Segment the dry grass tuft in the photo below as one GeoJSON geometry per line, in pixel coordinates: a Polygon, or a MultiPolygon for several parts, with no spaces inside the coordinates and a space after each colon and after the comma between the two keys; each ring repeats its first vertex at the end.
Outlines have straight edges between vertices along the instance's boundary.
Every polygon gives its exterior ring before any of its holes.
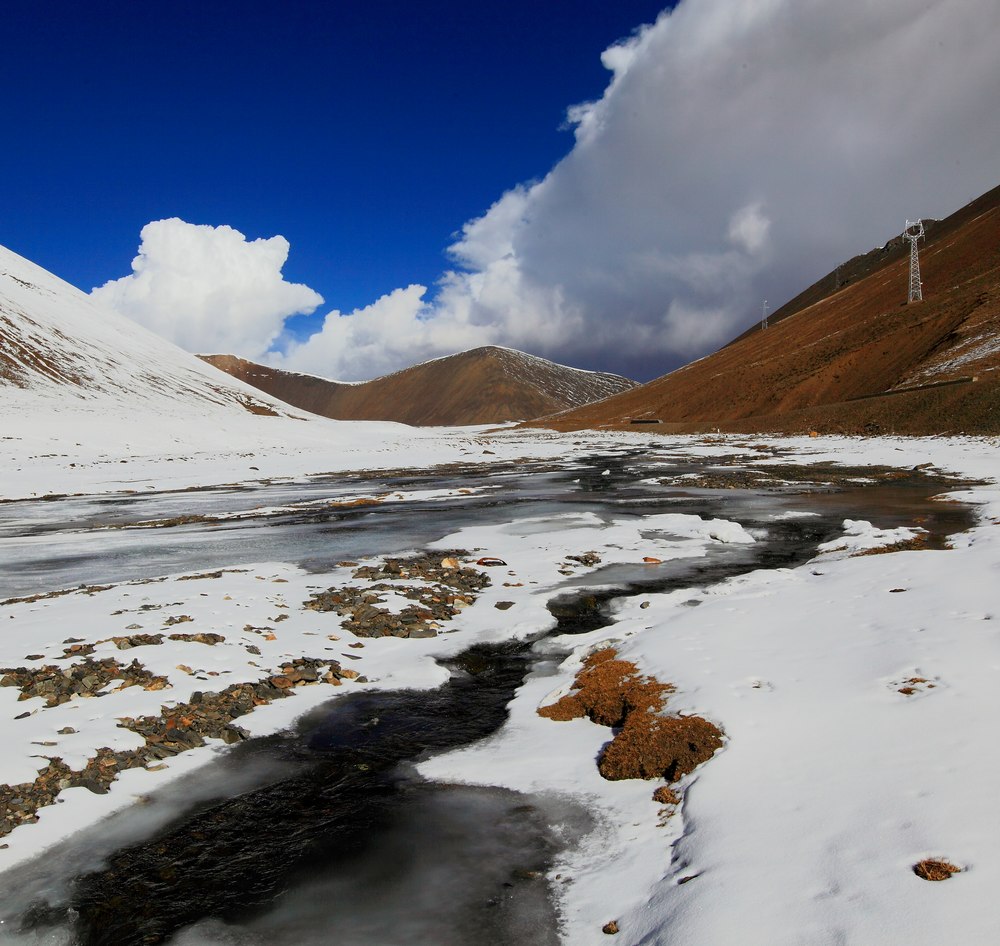
{"type": "MultiPolygon", "coordinates": [[[[618,728],[618,732],[606,747],[598,763],[600,774],[608,780],[666,778],[668,782],[675,782],[712,756],[722,743],[723,734],[715,725],[697,716],[679,717],[662,715],[667,695],[675,688],[639,673],[635,663],[617,659],[615,649],[604,648],[587,657],[575,680],[575,690],[555,703],[538,709],[539,716],[561,721],[587,716],[596,724],[618,728]]],[[[666,793],[658,801],[675,804],[680,801],[670,789],[664,787],[657,792],[666,793]]]]}
{"type": "Polygon", "coordinates": [[[949,879],[953,874],[961,872],[962,868],[956,866],[945,860],[931,859],[925,859],[913,866],[912,870],[919,877],[928,881],[941,881],[949,879]]]}
{"type": "Polygon", "coordinates": [[[669,782],[677,781],[713,755],[722,745],[722,733],[716,726],[701,717],[663,717],[650,712],[638,712],[629,715],[623,727],[606,748],[598,764],[601,775],[608,780],[665,778],[669,782]]]}
{"type": "Polygon", "coordinates": [[[893,553],[903,551],[929,550],[929,534],[923,533],[911,538],[887,545],[871,548],[853,553],[851,557],[861,557],[893,553]]]}
{"type": "Polygon", "coordinates": [[[676,805],[680,804],[680,798],[672,789],[667,786],[659,786],[653,793],[652,800],[660,804],[667,805],[676,805]]]}
{"type": "Polygon", "coordinates": [[[667,694],[673,690],[672,686],[660,683],[654,679],[639,675],[637,666],[631,662],[615,659],[616,651],[612,648],[605,648],[588,655],[574,683],[575,690],[555,703],[537,710],[540,716],[561,721],[586,716],[599,725],[615,727],[623,725],[628,714],[634,711],[659,710],[663,708],[667,694]]]}

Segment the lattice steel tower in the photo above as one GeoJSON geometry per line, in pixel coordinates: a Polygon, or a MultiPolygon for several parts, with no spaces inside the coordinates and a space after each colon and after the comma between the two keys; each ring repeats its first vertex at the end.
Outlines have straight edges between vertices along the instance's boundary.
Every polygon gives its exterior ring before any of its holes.
{"type": "Polygon", "coordinates": [[[922,283],[920,275],[917,244],[920,239],[924,237],[924,228],[921,219],[914,222],[907,220],[902,236],[910,242],[910,257],[908,303],[922,300],[922,283]]]}

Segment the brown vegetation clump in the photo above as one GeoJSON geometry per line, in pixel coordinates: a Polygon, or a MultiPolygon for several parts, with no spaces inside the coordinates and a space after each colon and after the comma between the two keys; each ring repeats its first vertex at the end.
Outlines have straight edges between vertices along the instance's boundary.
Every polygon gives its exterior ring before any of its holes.
{"type": "Polygon", "coordinates": [[[859,557],[893,553],[903,551],[912,551],[927,550],[929,546],[928,535],[924,533],[905,540],[890,544],[867,549],[853,553],[852,557],[859,557]]]}
{"type": "Polygon", "coordinates": [[[945,860],[931,859],[925,859],[913,866],[913,872],[919,877],[928,881],[941,881],[949,879],[954,874],[960,872],[961,868],[956,866],[945,860]]]}
{"type": "Polygon", "coordinates": [[[622,728],[606,748],[598,764],[601,775],[607,780],[666,778],[668,782],[676,781],[712,756],[722,744],[722,732],[711,723],[700,717],[667,717],[648,712],[630,714],[622,728]]]}
{"type": "MultiPolygon", "coordinates": [[[[722,744],[723,733],[709,721],[697,716],[680,717],[662,715],[667,696],[674,688],[653,678],[640,675],[635,664],[617,658],[615,649],[605,648],[588,655],[574,682],[574,690],[553,704],[539,708],[537,713],[546,718],[561,721],[587,716],[596,724],[618,728],[618,732],[604,750],[598,764],[601,775],[608,780],[666,778],[668,782],[675,782],[712,756],[722,744]]],[[[664,802],[677,803],[676,795],[664,786],[664,802]]]]}
{"type": "Polygon", "coordinates": [[[660,804],[668,805],[676,805],[680,804],[680,798],[674,791],[667,786],[661,786],[653,791],[652,800],[660,804]]]}
{"type": "Polygon", "coordinates": [[[553,704],[538,709],[539,716],[561,721],[586,716],[599,725],[616,727],[623,725],[628,714],[634,711],[656,711],[663,708],[666,695],[674,689],[671,685],[660,683],[652,678],[640,676],[636,665],[630,662],[616,659],[616,650],[604,647],[588,656],[574,683],[574,691],[553,704]]]}

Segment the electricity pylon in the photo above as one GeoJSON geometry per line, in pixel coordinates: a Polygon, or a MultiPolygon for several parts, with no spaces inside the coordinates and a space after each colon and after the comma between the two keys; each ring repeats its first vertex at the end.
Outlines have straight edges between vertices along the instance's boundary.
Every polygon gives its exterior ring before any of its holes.
{"type": "Polygon", "coordinates": [[[924,237],[924,227],[921,219],[914,222],[907,220],[902,236],[910,242],[910,257],[908,303],[922,300],[922,282],[920,276],[917,242],[924,237]]]}

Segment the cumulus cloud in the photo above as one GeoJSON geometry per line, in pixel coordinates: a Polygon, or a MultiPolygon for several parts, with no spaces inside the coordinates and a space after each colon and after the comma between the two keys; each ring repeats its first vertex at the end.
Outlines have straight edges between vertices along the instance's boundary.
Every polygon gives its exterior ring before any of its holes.
{"type": "Polygon", "coordinates": [[[249,357],[262,357],[282,331],[284,320],[295,313],[312,313],[324,300],[307,286],[285,282],[281,272],[289,253],[289,242],[280,236],[250,241],[232,227],[195,225],[175,218],[151,222],[142,229],[138,256],[132,261],[132,274],[93,290],[93,297],[192,352],[238,352],[249,357]]]}
{"type": "MultiPolygon", "coordinates": [[[[450,251],[454,266],[429,293],[419,285],[398,290],[353,313],[331,312],[319,333],[268,356],[282,366],[345,379],[367,378],[430,357],[489,342],[508,345],[580,366],[617,370],[645,380],[725,343],[758,318],[763,298],[779,305],[848,257],[882,243],[901,229],[906,218],[943,216],[997,184],[1000,125],[995,119],[1000,5],[991,0],[683,0],[602,56],[611,78],[602,98],[569,108],[574,147],[540,181],[511,187],[480,217],[465,224],[450,251]]],[[[153,254],[147,252],[121,292],[127,302],[141,309],[155,288],[143,272],[153,254]]],[[[276,330],[275,308],[257,318],[259,342],[276,330]]],[[[155,310],[164,321],[183,300],[180,291],[155,310]]],[[[199,314],[217,316],[207,304],[184,319],[197,338],[199,314]]],[[[313,305],[314,295],[288,306],[313,305]]]]}
{"type": "MultiPolygon", "coordinates": [[[[908,217],[945,215],[995,185],[1000,124],[994,120],[997,72],[994,37],[1000,33],[1000,6],[992,0],[846,0],[684,0],[602,57],[612,76],[602,98],[569,109],[576,141],[570,153],[539,182],[512,188],[481,217],[468,223],[450,250],[457,268],[444,276],[433,303],[412,308],[409,321],[394,321],[391,345],[405,363],[405,336],[423,356],[490,340],[592,367],[609,367],[640,377],[652,377],[727,341],[757,318],[764,297],[780,304],[845,259],[887,240],[908,217]]],[[[337,344],[349,345],[351,320],[376,322],[371,311],[337,318],[337,344]]],[[[291,362],[310,358],[309,342],[289,354],[291,362]]],[[[336,343],[326,349],[327,365],[339,365],[336,343]]]]}

